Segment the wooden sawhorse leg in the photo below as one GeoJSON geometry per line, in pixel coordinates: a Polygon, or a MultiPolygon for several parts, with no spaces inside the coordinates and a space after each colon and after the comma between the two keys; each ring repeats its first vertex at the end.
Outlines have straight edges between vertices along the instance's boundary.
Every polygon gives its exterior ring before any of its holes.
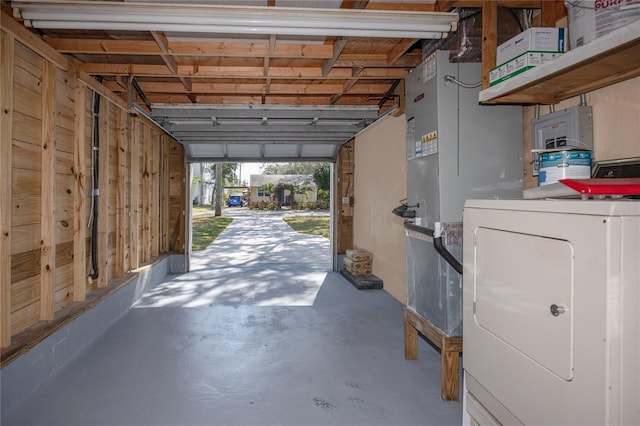
{"type": "Polygon", "coordinates": [[[459,357],[462,350],[462,336],[448,336],[428,321],[409,308],[405,308],[404,312],[405,354],[405,359],[410,360],[418,360],[418,336],[420,332],[430,341],[440,349],[441,353],[441,395],[444,401],[459,401],[459,357]]]}

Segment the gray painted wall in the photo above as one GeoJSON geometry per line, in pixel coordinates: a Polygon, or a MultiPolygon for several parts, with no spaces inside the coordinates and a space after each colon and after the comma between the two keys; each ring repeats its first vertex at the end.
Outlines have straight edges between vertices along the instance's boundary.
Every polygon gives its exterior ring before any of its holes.
{"type": "Polygon", "coordinates": [[[127,285],[91,309],[48,337],[14,361],[0,370],[0,390],[1,410],[3,417],[7,413],[34,391],[48,378],[58,371],[119,319],[139,300],[144,293],[165,279],[168,275],[176,270],[178,265],[184,266],[185,255],[171,255],[145,270],[141,271],[138,276],[127,285]]]}

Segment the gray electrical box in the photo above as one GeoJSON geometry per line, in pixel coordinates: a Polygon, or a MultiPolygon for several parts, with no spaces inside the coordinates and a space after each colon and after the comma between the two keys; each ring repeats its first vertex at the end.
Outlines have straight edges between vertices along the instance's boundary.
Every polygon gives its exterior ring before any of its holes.
{"type": "Polygon", "coordinates": [[[542,117],[533,119],[532,123],[533,167],[533,175],[539,175],[539,152],[547,150],[553,151],[562,150],[570,150],[575,149],[593,151],[593,136],[592,107],[585,105],[581,105],[554,112],[553,112],[542,117]]]}

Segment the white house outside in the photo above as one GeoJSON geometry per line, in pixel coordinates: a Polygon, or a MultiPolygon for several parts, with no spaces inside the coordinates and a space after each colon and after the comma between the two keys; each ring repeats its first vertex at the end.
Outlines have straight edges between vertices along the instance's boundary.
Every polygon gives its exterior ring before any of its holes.
{"type": "Polygon", "coordinates": [[[299,203],[317,201],[317,187],[311,175],[250,175],[250,202],[271,201],[276,201],[283,205],[290,205],[293,201],[299,203]]]}

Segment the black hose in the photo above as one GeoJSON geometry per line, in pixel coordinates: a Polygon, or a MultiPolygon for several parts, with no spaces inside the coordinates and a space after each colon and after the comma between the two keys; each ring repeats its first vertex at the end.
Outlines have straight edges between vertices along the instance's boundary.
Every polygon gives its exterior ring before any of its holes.
{"type": "Polygon", "coordinates": [[[442,241],[442,237],[434,237],[435,231],[432,229],[419,226],[409,222],[405,222],[404,227],[407,229],[415,231],[429,236],[433,238],[433,244],[436,251],[454,270],[460,274],[464,273],[463,272],[463,267],[461,263],[452,255],[444,245],[442,241]]]}
{"type": "Polygon", "coordinates": [[[444,245],[442,241],[442,237],[433,237],[433,244],[435,249],[454,270],[460,274],[464,273],[463,272],[463,267],[461,263],[450,253],[444,245]]]}
{"type": "Polygon", "coordinates": [[[92,111],[93,117],[92,150],[92,155],[93,167],[92,174],[93,186],[92,190],[93,202],[92,239],[91,244],[91,266],[92,270],[88,277],[95,279],[99,277],[98,250],[97,244],[98,236],[98,209],[99,191],[98,187],[99,167],[99,121],[100,99],[100,95],[94,92],[94,99],[92,111]]]}

